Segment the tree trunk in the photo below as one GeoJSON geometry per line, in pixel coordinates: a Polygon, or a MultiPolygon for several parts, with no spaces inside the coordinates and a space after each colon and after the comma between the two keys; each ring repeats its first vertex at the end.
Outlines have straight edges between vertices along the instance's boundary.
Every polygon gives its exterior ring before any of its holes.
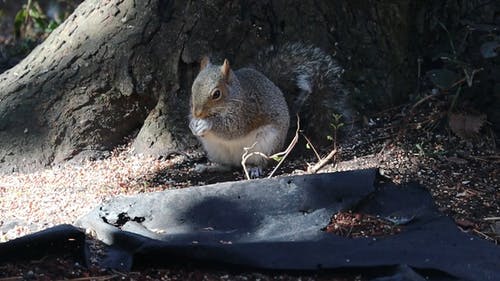
{"type": "MultiPolygon", "coordinates": [[[[250,64],[258,51],[272,44],[299,41],[312,43],[337,57],[347,72],[345,77],[354,97],[363,98],[366,104],[384,105],[397,103],[405,99],[416,84],[418,47],[414,43],[418,23],[427,28],[429,21],[422,12],[439,5],[431,1],[379,1],[375,0],[357,1],[284,1],[230,1],[208,0],[201,1],[133,0],[87,0],[76,9],[73,14],[23,61],[0,76],[0,171],[6,172],[38,169],[74,158],[96,158],[124,141],[127,136],[133,136],[135,152],[161,155],[172,149],[181,149],[197,143],[189,133],[187,120],[190,86],[198,70],[198,62],[203,54],[230,58],[236,68],[250,64]]],[[[437,13],[447,12],[437,9],[437,13]]]]}

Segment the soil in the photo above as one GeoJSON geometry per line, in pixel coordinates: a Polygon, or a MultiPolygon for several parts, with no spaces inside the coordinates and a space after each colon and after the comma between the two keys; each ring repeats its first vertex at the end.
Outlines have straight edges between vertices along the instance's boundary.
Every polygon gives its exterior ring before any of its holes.
{"type": "MultiPolygon", "coordinates": [[[[486,126],[473,139],[462,139],[451,132],[438,108],[440,101],[420,107],[415,114],[409,115],[405,106],[373,115],[367,125],[339,143],[339,152],[333,162],[325,166],[320,172],[338,171],[374,167],[378,167],[384,176],[397,183],[416,181],[427,187],[441,211],[455,219],[458,228],[495,244],[500,243],[500,196],[499,189],[500,157],[496,145],[498,141],[486,126]]],[[[3,214],[1,225],[4,241],[60,223],[70,222],[94,207],[100,202],[117,194],[131,194],[244,179],[244,173],[240,171],[215,174],[196,174],[193,170],[195,163],[207,163],[201,151],[188,151],[163,159],[153,159],[134,155],[127,146],[118,149],[105,159],[57,167],[31,175],[15,174],[3,177],[0,182],[12,184],[0,187],[1,198],[6,198],[0,206],[3,214]],[[38,223],[18,222],[25,211],[27,216],[38,216],[38,223]],[[42,193],[54,210],[50,212],[38,196],[29,196],[23,192],[33,194],[42,193]],[[87,196],[70,197],[69,193],[80,192],[74,186],[79,186],[87,196]],[[14,218],[19,218],[16,227],[6,227],[14,218]],[[7,204],[22,201],[14,211],[7,204]],[[24,210],[27,203],[31,208],[24,210]],[[73,206],[69,210],[63,206],[73,206]]],[[[83,280],[222,280],[364,280],[370,277],[364,275],[354,276],[341,272],[292,273],[286,272],[258,272],[251,270],[232,271],[222,268],[208,268],[198,265],[173,265],[167,268],[139,268],[130,273],[115,272],[93,266],[86,268],[81,266],[81,261],[74,261],[67,257],[47,257],[46,259],[15,264],[0,265],[0,280],[48,280],[65,278],[83,280]]],[[[325,230],[335,234],[353,238],[397,234],[402,226],[365,214],[346,212],[332,214],[332,222],[325,222],[325,230]]],[[[300,157],[296,156],[286,159],[276,176],[306,173],[308,167],[318,161],[312,152],[300,157]]],[[[99,252],[99,242],[89,238],[95,252],[99,252]]],[[[330,149],[326,149],[319,154],[326,155],[330,149]]]]}
{"type": "Polygon", "coordinates": [[[353,213],[349,211],[347,212],[339,212],[334,215],[333,216],[328,226],[324,230],[327,232],[341,236],[350,238],[371,237],[377,237],[397,234],[397,233],[401,232],[403,227],[385,219],[372,215],[360,213],[353,213]]]}

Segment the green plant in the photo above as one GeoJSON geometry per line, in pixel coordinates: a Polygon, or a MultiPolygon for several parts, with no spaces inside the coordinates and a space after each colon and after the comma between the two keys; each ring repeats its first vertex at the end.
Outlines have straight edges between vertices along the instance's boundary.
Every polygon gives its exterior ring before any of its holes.
{"type": "Polygon", "coordinates": [[[424,156],[426,154],[424,149],[423,146],[423,142],[419,143],[418,143],[415,145],[418,151],[418,155],[420,156],[424,156]]]}
{"type": "Polygon", "coordinates": [[[439,22],[439,27],[446,35],[442,45],[437,45],[440,50],[433,56],[432,61],[437,67],[426,72],[426,76],[433,86],[432,94],[428,95],[417,102],[412,109],[430,99],[441,97],[446,103],[447,111],[445,115],[448,120],[448,125],[455,134],[463,138],[477,134],[486,123],[486,114],[491,105],[495,103],[495,97],[489,93],[493,92],[491,80],[499,81],[495,74],[498,63],[491,59],[499,56],[500,44],[500,34],[498,30],[498,25],[477,24],[472,22],[467,22],[463,25],[455,26],[451,32],[443,23],[439,22]]]}
{"type": "MultiPolygon", "coordinates": [[[[483,68],[475,66],[465,60],[467,57],[466,50],[472,43],[468,43],[468,39],[474,29],[470,27],[466,27],[464,32],[460,33],[463,37],[457,39],[458,35],[453,36],[446,26],[439,21],[439,25],[446,34],[449,47],[449,51],[441,52],[434,56],[433,61],[442,61],[442,67],[429,70],[426,75],[436,88],[447,93],[452,93],[452,96],[448,112],[452,112],[456,110],[458,102],[463,91],[463,86],[473,87],[474,79],[477,73],[483,70],[483,68]]],[[[496,56],[496,53],[492,52],[493,48],[500,46],[489,41],[482,44],[479,48],[481,53],[484,58],[490,58],[496,56]]]]}
{"type": "Polygon", "coordinates": [[[28,0],[23,6],[17,13],[14,19],[14,26],[15,36],[18,38],[36,37],[45,36],[51,33],[60,23],[60,22],[50,18],[45,14],[40,5],[37,1],[28,0]]]}
{"type": "Polygon", "coordinates": [[[345,124],[341,121],[343,117],[341,114],[333,114],[332,117],[332,121],[330,124],[330,126],[333,130],[333,136],[329,135],[327,135],[327,139],[333,142],[335,150],[337,147],[337,138],[338,132],[345,124]]]}

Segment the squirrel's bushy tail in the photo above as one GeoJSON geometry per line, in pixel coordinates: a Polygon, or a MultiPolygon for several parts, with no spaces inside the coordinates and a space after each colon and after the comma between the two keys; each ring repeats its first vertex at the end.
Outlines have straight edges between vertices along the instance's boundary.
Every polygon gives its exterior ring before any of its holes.
{"type": "Polygon", "coordinates": [[[295,124],[293,116],[298,113],[301,118],[301,126],[309,137],[319,140],[326,140],[326,136],[332,134],[332,129],[329,125],[333,119],[333,114],[339,114],[343,116],[342,122],[349,125],[344,126],[349,128],[353,121],[353,112],[348,100],[348,93],[341,81],[343,70],[332,56],[317,47],[300,43],[288,43],[280,46],[269,48],[259,53],[256,61],[258,62],[257,68],[262,72],[282,90],[290,108],[291,124],[295,124]]]}

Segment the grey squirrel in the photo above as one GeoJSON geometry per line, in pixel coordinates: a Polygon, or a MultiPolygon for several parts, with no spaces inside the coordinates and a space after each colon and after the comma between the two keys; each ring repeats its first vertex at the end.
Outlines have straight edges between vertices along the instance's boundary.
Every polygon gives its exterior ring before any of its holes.
{"type": "MultiPolygon", "coordinates": [[[[260,152],[268,156],[280,151],[284,144],[290,124],[290,115],[287,100],[292,114],[298,114],[306,104],[312,104],[321,108],[307,110],[308,114],[302,114],[312,130],[305,130],[315,134],[325,134],[325,124],[330,124],[332,113],[341,113],[348,121],[352,118],[350,107],[346,106],[346,94],[340,82],[341,69],[333,58],[318,48],[300,43],[296,43],[268,49],[259,54],[257,68],[266,75],[252,68],[244,68],[232,71],[227,58],[222,65],[213,65],[207,56],[201,61],[199,73],[192,85],[190,124],[191,131],[201,142],[210,160],[219,166],[198,166],[197,171],[226,170],[230,167],[240,166],[244,148],[251,148],[248,152],[260,152]],[[277,83],[285,91],[285,95],[273,82],[277,83]]],[[[251,177],[258,177],[267,163],[267,158],[254,154],[247,161],[251,177]]]]}

